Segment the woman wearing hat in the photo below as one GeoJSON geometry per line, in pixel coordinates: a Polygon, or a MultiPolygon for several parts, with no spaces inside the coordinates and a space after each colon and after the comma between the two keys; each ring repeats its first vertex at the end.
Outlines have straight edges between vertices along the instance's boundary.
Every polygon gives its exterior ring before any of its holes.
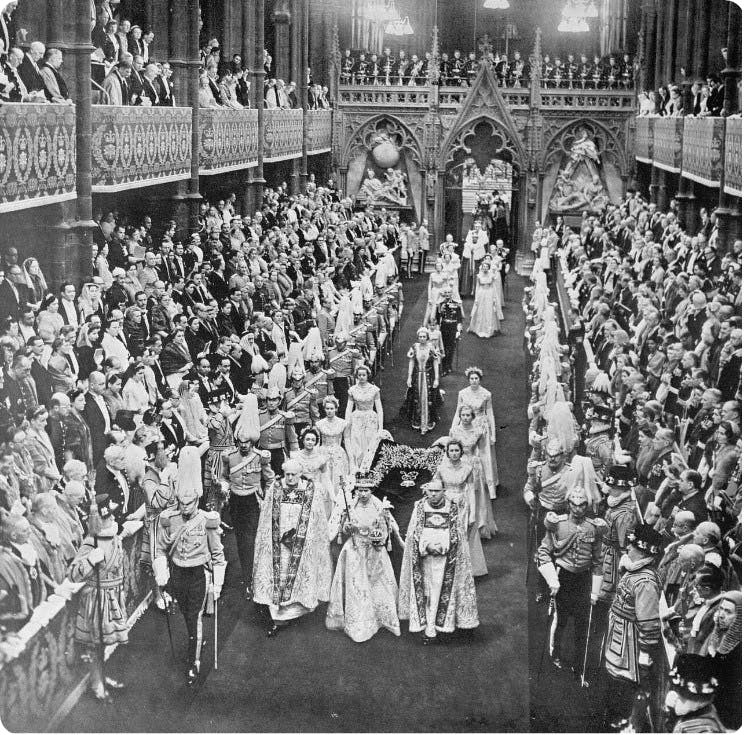
{"type": "Polygon", "coordinates": [[[409,361],[407,383],[408,388],[404,404],[401,409],[401,414],[407,417],[413,429],[418,430],[423,435],[434,428],[439,418],[438,413],[438,407],[442,402],[439,391],[440,354],[430,343],[429,330],[425,327],[420,327],[417,331],[417,342],[409,349],[407,356],[409,361]]]}
{"type": "Polygon", "coordinates": [[[326,627],[330,630],[343,630],[355,643],[369,640],[382,626],[399,637],[400,627],[397,611],[398,588],[389,556],[390,543],[387,515],[383,502],[373,496],[374,480],[370,474],[357,472],[355,483],[356,494],[347,507],[331,518],[330,529],[341,539],[346,538],[336,566],[326,618],[326,627]]]}

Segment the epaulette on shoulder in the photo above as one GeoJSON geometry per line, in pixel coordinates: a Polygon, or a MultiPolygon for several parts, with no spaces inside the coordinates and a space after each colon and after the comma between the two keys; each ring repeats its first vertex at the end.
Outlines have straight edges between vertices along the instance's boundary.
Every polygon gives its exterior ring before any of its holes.
{"type": "Polygon", "coordinates": [[[181,512],[176,508],[171,508],[163,511],[160,515],[158,519],[158,523],[165,528],[169,528],[171,518],[179,514],[181,512]]]}
{"type": "Polygon", "coordinates": [[[544,522],[545,527],[549,530],[552,530],[559,522],[568,520],[568,514],[558,514],[550,510],[546,515],[544,522]]]}
{"type": "Polygon", "coordinates": [[[210,529],[220,528],[221,521],[220,514],[216,511],[203,511],[204,516],[206,523],[206,527],[210,529]]]}

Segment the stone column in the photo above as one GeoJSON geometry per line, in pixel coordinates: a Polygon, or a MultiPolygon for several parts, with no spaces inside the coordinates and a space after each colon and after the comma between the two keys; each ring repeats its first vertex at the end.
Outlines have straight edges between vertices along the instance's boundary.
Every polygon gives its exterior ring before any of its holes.
{"type": "Polygon", "coordinates": [[[289,6],[289,0],[278,0],[273,14],[273,18],[275,26],[275,45],[273,57],[274,65],[276,72],[276,77],[284,80],[289,81],[291,75],[290,40],[290,26],[291,14],[289,6]]]}
{"type": "Polygon", "coordinates": [[[722,77],[724,85],[724,98],[723,115],[728,116],[737,113],[739,105],[737,83],[741,76],[741,40],[742,10],[733,2],[729,2],[728,7],[727,40],[727,53],[726,66],[722,73],[722,77]]]}
{"type": "Polygon", "coordinates": [[[687,234],[692,235],[696,233],[698,222],[698,216],[696,198],[694,194],[693,182],[681,174],[679,180],[678,192],[675,194],[675,198],[678,202],[681,216],[687,234]]]}
{"type": "Polygon", "coordinates": [[[648,90],[654,86],[655,79],[654,66],[656,42],[657,30],[656,26],[657,22],[657,12],[653,3],[650,3],[646,9],[644,19],[644,67],[641,71],[642,78],[641,83],[643,89],[648,90]]]}
{"type": "Polygon", "coordinates": [[[658,170],[657,185],[657,205],[660,210],[666,211],[669,203],[669,200],[667,184],[667,173],[663,170],[658,170]]]}
{"type": "Polygon", "coordinates": [[[666,20],[665,43],[663,73],[664,78],[668,81],[672,81],[678,78],[679,73],[675,66],[676,53],[678,40],[677,35],[677,25],[679,5],[679,0],[667,0],[665,1],[667,15],[666,20]]]}
{"type": "Polygon", "coordinates": [[[248,3],[244,2],[244,17],[249,20],[246,6],[250,6],[250,22],[244,22],[243,32],[244,34],[243,47],[253,52],[246,58],[249,66],[251,81],[251,104],[257,109],[258,119],[258,145],[257,166],[251,169],[250,180],[250,196],[245,198],[249,201],[244,202],[252,210],[259,209],[263,198],[264,176],[264,139],[263,135],[264,123],[264,83],[265,71],[263,63],[264,51],[264,25],[265,21],[264,2],[258,2],[248,3]]]}
{"type": "Polygon", "coordinates": [[[61,280],[76,275],[83,278],[89,277],[92,266],[91,256],[92,232],[96,225],[92,217],[92,103],[90,77],[90,55],[92,51],[90,21],[90,5],[88,0],[75,0],[75,43],[70,50],[74,57],[76,85],[75,93],[76,117],[76,206],[74,232],[68,230],[63,222],[64,246],[54,256],[61,268],[55,270],[61,280]]]}
{"type": "Polygon", "coordinates": [[[309,66],[309,0],[298,0],[300,13],[299,31],[300,39],[300,47],[299,60],[300,72],[297,82],[303,114],[303,136],[299,183],[301,192],[305,192],[308,178],[308,147],[309,143],[308,94],[308,75],[307,70],[309,66]]]}
{"type": "Polygon", "coordinates": [[[663,83],[666,84],[668,80],[664,78],[664,56],[665,34],[665,5],[663,2],[657,10],[655,26],[656,30],[655,37],[655,50],[651,57],[654,61],[655,65],[654,70],[654,85],[656,91],[663,83]]]}
{"type": "Polygon", "coordinates": [[[696,9],[694,26],[693,53],[693,66],[692,71],[694,78],[704,78],[708,72],[709,57],[710,29],[710,7],[708,3],[695,0],[696,9]]]}

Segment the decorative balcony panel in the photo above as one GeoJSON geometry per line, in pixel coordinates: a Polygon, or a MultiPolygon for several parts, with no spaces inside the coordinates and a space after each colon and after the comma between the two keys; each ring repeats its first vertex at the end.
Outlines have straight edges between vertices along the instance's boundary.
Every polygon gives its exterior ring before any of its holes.
{"type": "Polygon", "coordinates": [[[682,174],[688,179],[709,187],[720,187],[723,160],[722,156],[724,141],[724,118],[707,117],[705,118],[686,118],[684,123],[682,159],[682,174]]]}
{"type": "Polygon", "coordinates": [[[300,157],[302,153],[303,135],[303,109],[267,109],[264,113],[264,162],[273,162],[300,157]]]}
{"type": "Polygon", "coordinates": [[[724,166],[724,191],[732,196],[742,197],[742,118],[727,117],[726,122],[724,166]]]}
{"type": "Polygon", "coordinates": [[[429,103],[430,88],[426,86],[379,86],[348,85],[340,86],[338,97],[340,106],[370,107],[408,108],[415,107],[427,107],[429,103]]]}
{"type": "MultiPolygon", "coordinates": [[[[25,731],[40,732],[55,728],[52,720],[62,704],[88,671],[88,666],[80,664],[79,655],[86,652],[74,642],[75,622],[81,584],[75,585],[65,581],[70,599],[54,594],[34,610],[32,617],[18,633],[18,642],[0,643],[0,719],[4,727],[11,731],[25,731]]],[[[150,578],[144,574],[140,562],[141,530],[136,535],[123,539],[125,595],[125,609],[130,623],[134,623],[146,609],[149,598],[150,578]]],[[[107,655],[114,649],[109,646],[107,655]]]]}
{"type": "Polygon", "coordinates": [[[560,90],[548,91],[541,89],[541,107],[548,110],[555,109],[575,109],[580,113],[591,110],[616,111],[633,111],[637,105],[634,93],[624,90],[560,90]]]}
{"type": "Polygon", "coordinates": [[[648,164],[652,164],[653,153],[652,149],[653,141],[653,118],[646,116],[636,118],[635,139],[635,157],[637,161],[648,164]]]}
{"type": "Polygon", "coordinates": [[[53,104],[6,103],[0,107],[0,212],[23,209],[76,198],[76,175],[75,110],[73,106],[53,104]]]}
{"type": "Polygon", "coordinates": [[[191,128],[192,108],[95,106],[93,108],[92,152],[92,186],[94,192],[115,192],[131,188],[154,185],[189,178],[192,153],[191,128]]]}
{"type": "Polygon", "coordinates": [[[684,122],[684,118],[672,117],[656,117],[653,123],[654,136],[653,149],[653,164],[658,168],[675,173],[680,173],[682,162],[682,141],[684,122]]]}
{"type": "Polygon", "coordinates": [[[308,155],[324,153],[331,150],[332,140],[332,111],[329,109],[321,110],[309,110],[306,119],[308,142],[308,155]]]}
{"type": "Polygon", "coordinates": [[[258,111],[254,109],[235,110],[231,109],[200,109],[199,115],[200,141],[199,157],[200,175],[213,175],[235,170],[246,169],[256,166],[258,157],[258,111]]]}

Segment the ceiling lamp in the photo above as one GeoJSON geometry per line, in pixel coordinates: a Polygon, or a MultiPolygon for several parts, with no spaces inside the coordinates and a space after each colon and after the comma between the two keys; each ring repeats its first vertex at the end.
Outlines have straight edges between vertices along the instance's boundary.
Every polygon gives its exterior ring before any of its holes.
{"type": "Polygon", "coordinates": [[[399,36],[403,35],[401,28],[401,20],[397,21],[392,21],[388,23],[385,27],[384,32],[387,35],[399,36]]]}
{"type": "Polygon", "coordinates": [[[586,5],[585,14],[587,18],[599,18],[599,13],[598,6],[594,0],[590,0],[586,5]]]}
{"type": "Polygon", "coordinates": [[[590,28],[585,18],[563,18],[559,24],[558,29],[561,32],[578,33],[589,32],[590,28]]]}
{"type": "Polygon", "coordinates": [[[504,10],[509,9],[510,6],[508,0],[485,0],[483,7],[489,9],[495,9],[504,10]]]}

